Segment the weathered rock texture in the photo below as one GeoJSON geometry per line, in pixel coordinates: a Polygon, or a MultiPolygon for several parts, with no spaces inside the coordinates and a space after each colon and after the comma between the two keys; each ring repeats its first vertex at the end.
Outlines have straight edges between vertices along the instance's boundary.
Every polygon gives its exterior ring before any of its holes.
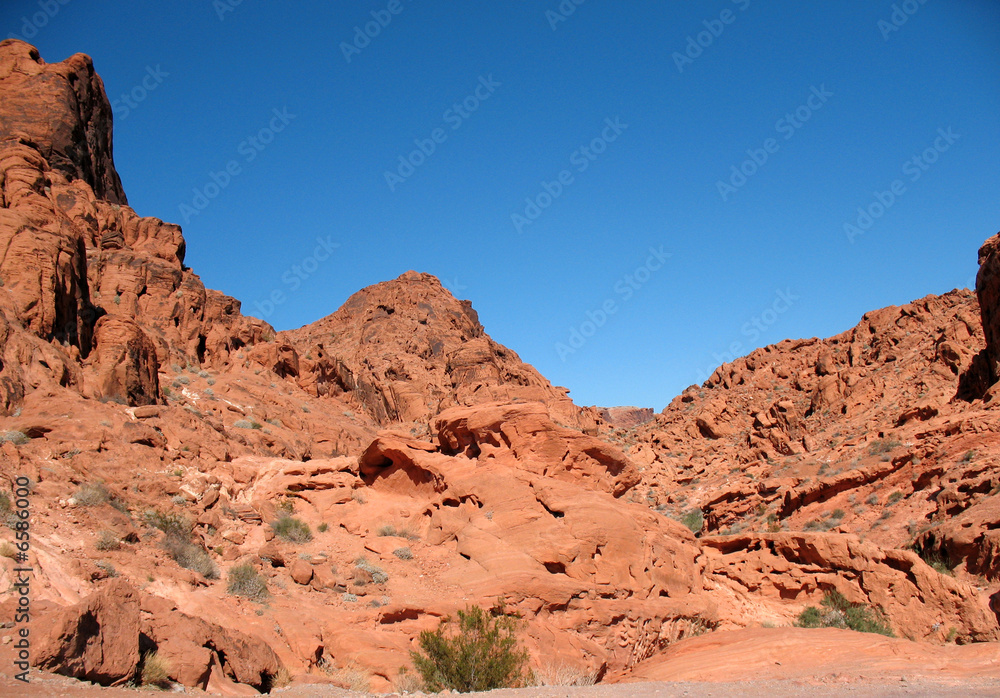
{"type": "MultiPolygon", "coordinates": [[[[32,593],[46,619],[34,661],[44,668],[112,685],[133,679],[147,653],[156,649],[179,684],[231,695],[269,689],[289,671],[301,682],[344,681],[345,672],[362,672],[372,690],[390,691],[419,634],[469,602],[490,607],[499,597],[526,620],[523,637],[536,669],[562,667],[605,680],[654,675],[678,641],[712,631],[791,623],[830,590],[881,610],[895,634],[933,645],[1000,640],[997,552],[1000,430],[986,356],[997,358],[991,243],[984,248],[979,300],[962,290],[871,313],[838,337],[781,342],[719,368],[703,386],[689,388],[656,417],[639,408],[582,409],[513,352],[488,338],[469,302],[456,300],[434,277],[413,272],[359,291],[332,315],[288,333],[241,314],[239,302],[209,289],[184,264],[185,241],[179,226],[138,216],[127,204],[112,162],[109,106],[89,59],[81,55],[50,66],[26,43],[5,40],[0,46],[0,472],[6,488],[19,476],[33,481],[32,593]],[[256,601],[229,593],[228,572],[249,564],[267,585],[256,601]],[[310,528],[287,536],[289,514],[310,528]]],[[[4,564],[0,587],[14,582],[4,564]]]]}

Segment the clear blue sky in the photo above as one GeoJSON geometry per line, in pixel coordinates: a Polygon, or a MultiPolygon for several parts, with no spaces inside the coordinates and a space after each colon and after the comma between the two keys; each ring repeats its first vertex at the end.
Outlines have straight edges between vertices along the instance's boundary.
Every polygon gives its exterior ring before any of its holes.
{"type": "Polygon", "coordinates": [[[471,299],[488,331],[583,404],[634,404],[661,408],[686,386],[702,380],[733,348],[740,354],[787,337],[826,336],[848,329],[868,310],[966,286],[975,273],[977,246],[1000,227],[1000,4],[990,0],[802,3],[790,1],[633,2],[585,1],[568,17],[558,16],[559,0],[477,3],[421,0],[277,3],[260,0],[187,0],[171,3],[5,0],[0,7],[1,36],[29,34],[49,63],[82,51],[92,56],[112,100],[143,98],[115,105],[115,159],[131,204],[140,213],[184,224],[189,264],[208,285],[241,299],[246,314],[263,316],[278,329],[296,328],[334,311],[355,290],[414,269],[438,275],[459,297],[471,299]],[[399,159],[417,150],[416,139],[435,152],[401,171],[399,159]],[[385,24],[367,44],[354,36],[380,17],[385,24]],[[600,328],[585,324],[607,308],[614,309],[600,328]],[[217,192],[210,174],[235,171],[217,192]],[[262,305],[276,290],[284,294],[273,308],[262,305]],[[877,215],[859,225],[859,206],[877,215]],[[339,247],[317,252],[317,237],[339,247]]]}

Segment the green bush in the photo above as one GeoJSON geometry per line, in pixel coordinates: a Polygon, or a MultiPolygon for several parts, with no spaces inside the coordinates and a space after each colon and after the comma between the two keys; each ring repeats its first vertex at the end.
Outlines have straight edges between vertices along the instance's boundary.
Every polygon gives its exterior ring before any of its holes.
{"type": "Polygon", "coordinates": [[[821,604],[827,611],[814,607],[809,607],[801,612],[795,625],[806,628],[827,627],[845,628],[861,632],[875,633],[895,637],[882,611],[865,605],[851,603],[838,591],[829,591],[824,597],[821,604]]]}
{"type": "Polygon", "coordinates": [[[232,567],[227,576],[227,592],[232,595],[246,598],[259,603],[269,598],[270,594],[267,588],[266,580],[259,574],[252,564],[246,563],[232,567]]]}
{"type": "Polygon", "coordinates": [[[285,515],[272,523],[272,528],[277,536],[287,541],[301,543],[311,541],[313,536],[309,526],[300,520],[290,516],[285,515]]]}
{"type": "Polygon", "coordinates": [[[694,533],[698,533],[704,528],[704,516],[700,508],[695,508],[686,512],[680,517],[679,521],[694,533]]]}
{"type": "Polygon", "coordinates": [[[197,572],[207,579],[218,579],[219,571],[213,560],[203,548],[177,535],[168,535],[163,542],[162,546],[176,563],[184,568],[197,572]]]}
{"type": "Polygon", "coordinates": [[[459,611],[457,628],[450,618],[444,618],[436,631],[422,631],[418,640],[421,652],[411,651],[411,657],[415,667],[422,677],[427,691],[436,692],[448,689],[460,692],[485,691],[501,688],[525,686],[528,679],[527,663],[529,654],[519,647],[515,633],[519,623],[517,618],[506,613],[501,605],[487,611],[475,605],[459,611]]]}

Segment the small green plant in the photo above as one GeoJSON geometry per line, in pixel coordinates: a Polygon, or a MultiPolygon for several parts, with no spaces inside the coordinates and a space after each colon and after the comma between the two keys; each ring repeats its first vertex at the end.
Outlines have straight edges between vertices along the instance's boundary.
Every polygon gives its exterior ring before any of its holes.
{"type": "Polygon", "coordinates": [[[412,551],[409,547],[402,547],[394,550],[393,553],[396,557],[402,560],[410,560],[414,558],[412,551]]]}
{"type": "Polygon", "coordinates": [[[477,606],[468,606],[464,611],[459,609],[457,625],[449,618],[443,619],[436,631],[422,631],[418,640],[420,652],[411,651],[411,658],[428,691],[437,692],[449,689],[460,692],[487,691],[499,688],[523,687],[530,680],[527,669],[528,653],[519,646],[516,635],[520,622],[517,617],[506,613],[501,603],[488,612],[477,606]]]}
{"type": "Polygon", "coordinates": [[[307,524],[296,518],[286,515],[284,515],[271,524],[275,534],[280,538],[289,542],[304,543],[312,540],[313,536],[311,530],[307,524]]]}
{"type": "Polygon", "coordinates": [[[87,507],[98,506],[108,503],[111,499],[111,495],[103,482],[98,481],[94,483],[88,483],[81,485],[73,496],[74,499],[78,505],[87,507]]]}
{"type": "Polygon", "coordinates": [[[890,506],[896,503],[902,499],[903,495],[900,491],[893,491],[888,497],[887,502],[887,506],[890,506]]]}
{"type": "Polygon", "coordinates": [[[170,682],[169,677],[170,668],[168,662],[155,651],[145,653],[142,658],[142,667],[140,675],[141,685],[163,689],[169,687],[170,682]]]}
{"type": "Polygon", "coordinates": [[[704,516],[700,508],[693,508],[683,514],[679,519],[680,522],[696,534],[700,532],[704,526],[704,516]]]}
{"type": "Polygon", "coordinates": [[[948,560],[940,551],[931,549],[917,549],[919,555],[924,561],[927,564],[940,574],[954,577],[954,572],[948,560]]]}
{"type": "Polygon", "coordinates": [[[255,602],[261,603],[270,597],[266,582],[251,563],[245,563],[231,568],[227,576],[227,592],[231,595],[242,597],[255,602]]]}
{"type": "Polygon", "coordinates": [[[329,524],[325,522],[321,522],[317,527],[317,531],[321,533],[325,533],[328,529],[329,528],[329,524]]]}
{"type": "Polygon", "coordinates": [[[955,641],[958,634],[958,630],[955,626],[951,626],[948,633],[946,637],[946,642],[950,643],[955,641]]]}
{"type": "Polygon", "coordinates": [[[974,458],[976,454],[975,449],[966,452],[960,462],[967,463],[971,462],[974,458]]]}
{"type": "Polygon", "coordinates": [[[161,544],[163,548],[180,567],[197,572],[207,579],[219,579],[219,572],[217,566],[206,551],[201,547],[178,535],[168,535],[161,544]]]}
{"type": "Polygon", "coordinates": [[[836,590],[827,592],[821,603],[825,610],[814,607],[808,607],[801,612],[796,623],[798,627],[810,628],[827,627],[846,628],[860,632],[875,633],[895,637],[882,610],[865,605],[852,603],[836,590]]]}

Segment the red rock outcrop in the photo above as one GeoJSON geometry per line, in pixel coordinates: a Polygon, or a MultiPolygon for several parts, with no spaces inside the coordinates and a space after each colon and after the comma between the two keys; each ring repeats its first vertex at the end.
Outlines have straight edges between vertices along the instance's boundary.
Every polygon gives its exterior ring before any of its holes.
{"type": "Polygon", "coordinates": [[[134,678],[139,661],[139,599],[136,590],[124,581],[112,579],[100,591],[79,604],[62,609],[42,620],[47,630],[39,635],[37,643],[33,649],[33,660],[39,668],[105,685],[122,685],[134,678]]]}

